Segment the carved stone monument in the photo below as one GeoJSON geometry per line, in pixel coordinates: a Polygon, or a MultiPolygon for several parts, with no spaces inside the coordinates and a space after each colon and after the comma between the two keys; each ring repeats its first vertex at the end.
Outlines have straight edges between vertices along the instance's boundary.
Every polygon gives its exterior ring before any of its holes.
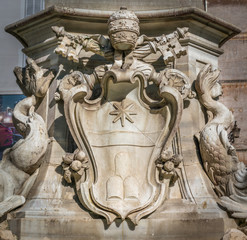
{"type": "Polygon", "coordinates": [[[9,228],[19,239],[197,239],[213,240],[222,238],[228,228],[237,228],[237,224],[245,231],[247,212],[247,175],[246,166],[238,161],[235,150],[228,140],[227,131],[234,121],[231,112],[215,99],[222,93],[218,81],[217,58],[222,52],[219,46],[239,31],[236,27],[217,19],[198,9],[189,8],[161,11],[133,12],[123,7],[116,12],[50,7],[44,11],[7,27],[6,30],[17,37],[25,47],[23,51],[28,55],[26,68],[14,70],[17,81],[27,98],[21,101],[14,110],[15,127],[25,136],[11,148],[5,151],[0,166],[1,175],[0,210],[2,218],[8,218],[9,228]]]}

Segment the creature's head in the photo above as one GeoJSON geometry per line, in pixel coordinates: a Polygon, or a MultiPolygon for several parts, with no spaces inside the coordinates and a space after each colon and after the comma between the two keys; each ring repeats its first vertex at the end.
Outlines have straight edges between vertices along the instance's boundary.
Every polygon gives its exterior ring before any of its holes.
{"type": "Polygon", "coordinates": [[[211,64],[207,64],[200,72],[197,77],[197,79],[195,83],[195,87],[199,95],[208,94],[213,98],[216,98],[222,95],[222,88],[218,81],[218,76],[219,78],[220,71],[216,69],[217,70],[212,70],[212,66],[211,64]]]}
{"type": "Polygon", "coordinates": [[[117,50],[121,50],[123,51],[127,50],[131,50],[134,48],[140,33],[139,26],[139,21],[137,17],[134,12],[130,11],[128,11],[126,7],[121,7],[119,11],[116,12],[111,15],[108,21],[108,32],[112,46],[117,50]]]}
{"type": "Polygon", "coordinates": [[[19,85],[23,92],[26,96],[30,96],[34,95],[37,97],[44,97],[49,87],[50,82],[54,79],[55,70],[48,70],[38,66],[36,62],[32,59],[28,57],[27,56],[26,64],[27,64],[25,68],[17,67],[15,67],[14,72],[16,76],[17,80],[16,80],[18,85],[19,85]]]}

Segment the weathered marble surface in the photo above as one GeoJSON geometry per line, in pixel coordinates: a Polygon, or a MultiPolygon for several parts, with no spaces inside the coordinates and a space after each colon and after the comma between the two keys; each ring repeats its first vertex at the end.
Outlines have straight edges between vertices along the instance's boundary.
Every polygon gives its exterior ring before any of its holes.
{"type": "Polygon", "coordinates": [[[223,240],[246,240],[247,238],[247,237],[244,233],[239,230],[235,229],[229,229],[225,234],[222,239],[223,240]]]}
{"type": "Polygon", "coordinates": [[[222,89],[217,80],[220,72],[216,70],[213,71],[210,65],[206,65],[197,76],[196,87],[200,102],[202,103],[211,115],[206,125],[200,132],[199,142],[200,152],[205,170],[213,184],[216,192],[220,199],[219,204],[225,208],[234,217],[238,219],[245,219],[246,222],[247,214],[247,168],[245,164],[239,161],[236,153],[236,149],[232,146],[228,138],[227,130],[233,127],[234,123],[233,113],[223,104],[215,100],[218,96],[222,95],[222,89]]]}
{"type": "MultiPolygon", "coordinates": [[[[167,1],[159,0],[153,1],[151,2],[147,0],[141,1],[137,1],[125,0],[124,5],[125,6],[133,11],[154,10],[160,10],[169,8],[174,9],[172,8],[185,7],[192,7],[192,6],[203,9],[205,7],[202,1],[198,0],[179,0],[167,1]]],[[[77,8],[101,10],[106,10],[110,9],[107,7],[111,6],[111,11],[115,11],[119,10],[119,7],[124,3],[120,0],[104,0],[99,3],[97,0],[46,0],[45,3],[45,7],[49,7],[55,5],[62,6],[66,6],[72,8],[77,8]]]]}
{"type": "Polygon", "coordinates": [[[217,204],[218,198],[200,162],[199,149],[193,136],[204,128],[207,119],[206,112],[195,93],[194,82],[201,69],[209,64],[217,69],[218,57],[222,52],[219,46],[231,36],[238,32],[237,28],[196,9],[179,9],[170,11],[150,12],[128,13],[126,9],[112,15],[107,26],[106,21],[113,12],[103,12],[53,7],[33,17],[7,27],[7,31],[18,36],[25,46],[24,52],[35,60],[32,67],[41,66],[53,74],[51,69],[56,69],[58,73],[53,81],[41,69],[40,80],[49,82],[47,94],[43,95],[35,107],[35,112],[41,116],[46,124],[48,135],[52,138],[42,162],[35,182],[28,195],[28,199],[23,207],[13,212],[14,218],[9,221],[11,230],[18,235],[20,239],[66,239],[70,237],[77,239],[126,239],[150,239],[154,238],[171,239],[220,239],[228,228],[236,228],[236,223],[217,204]],[[139,20],[143,36],[139,35],[139,20]]]}

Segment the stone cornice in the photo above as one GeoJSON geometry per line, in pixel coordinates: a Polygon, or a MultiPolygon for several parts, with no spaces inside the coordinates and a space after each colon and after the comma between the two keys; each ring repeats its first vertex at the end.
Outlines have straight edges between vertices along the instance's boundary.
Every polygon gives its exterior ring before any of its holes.
{"type": "MultiPolygon", "coordinates": [[[[148,30],[153,23],[158,32],[163,33],[158,30],[166,28],[163,24],[170,25],[170,29],[176,24],[180,26],[182,25],[190,27],[193,34],[200,35],[200,33],[205,36],[209,35],[213,36],[213,42],[220,46],[234,36],[241,32],[239,28],[211,15],[204,11],[196,8],[191,8],[181,8],[152,11],[135,11],[140,21],[144,35],[147,28],[148,30]],[[206,33],[210,31],[210,35],[206,33]]],[[[9,33],[13,35],[26,47],[30,45],[28,39],[26,39],[22,36],[22,32],[34,25],[38,27],[46,22],[55,22],[61,19],[68,21],[85,21],[89,23],[102,23],[106,25],[107,20],[113,11],[90,10],[62,7],[52,6],[36,14],[9,25],[4,29],[9,33]]]]}

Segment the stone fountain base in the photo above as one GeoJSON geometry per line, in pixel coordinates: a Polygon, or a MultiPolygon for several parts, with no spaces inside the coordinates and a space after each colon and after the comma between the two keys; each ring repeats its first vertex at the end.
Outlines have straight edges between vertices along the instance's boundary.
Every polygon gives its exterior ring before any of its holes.
{"type": "MultiPolygon", "coordinates": [[[[121,221],[119,218],[110,225],[107,225],[106,220],[77,208],[72,210],[63,208],[57,212],[45,211],[33,211],[23,212],[22,209],[16,212],[14,217],[9,223],[13,233],[19,236],[19,240],[42,240],[46,239],[59,240],[65,240],[69,239],[78,240],[90,240],[88,239],[103,240],[115,239],[117,240],[128,239],[137,240],[141,239],[184,240],[219,240],[224,234],[229,227],[235,227],[234,221],[228,218],[224,213],[220,214],[212,209],[198,211],[195,204],[189,204],[180,200],[168,200],[165,205],[156,212],[141,220],[136,227],[131,221],[121,221]]],[[[64,201],[63,206],[69,208],[74,204],[64,201]]]]}

